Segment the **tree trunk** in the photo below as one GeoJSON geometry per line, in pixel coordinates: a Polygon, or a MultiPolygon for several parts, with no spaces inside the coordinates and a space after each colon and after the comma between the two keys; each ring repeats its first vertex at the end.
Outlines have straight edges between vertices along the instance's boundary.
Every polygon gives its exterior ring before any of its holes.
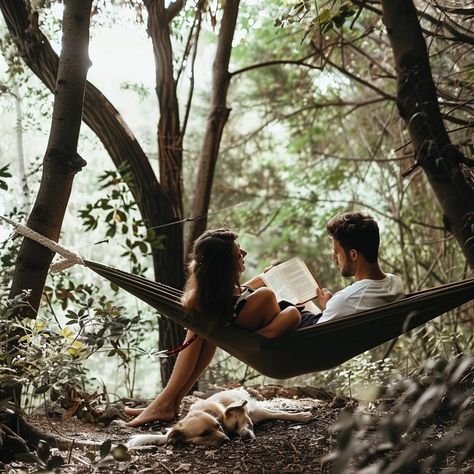
{"type": "MultiPolygon", "coordinates": [[[[43,163],[43,173],[39,191],[28,221],[28,226],[36,231],[53,240],[58,241],[66,207],[69,199],[74,176],[86,163],[77,153],[77,147],[81,122],[86,76],[90,63],[88,55],[89,26],[92,0],[77,2],[73,0],[66,0],[63,21],[63,42],[57,77],[51,129],[47,148],[43,163]]],[[[35,317],[40,301],[48,269],[53,256],[51,251],[29,239],[24,239],[20,249],[14,274],[10,296],[14,297],[24,289],[32,289],[29,301],[32,307],[26,309],[25,315],[35,317]]]]}
{"type": "Polygon", "coordinates": [[[417,165],[423,168],[436,195],[444,215],[445,228],[455,236],[470,266],[474,270],[474,163],[469,160],[452,144],[445,128],[439,108],[437,92],[432,77],[427,48],[412,0],[382,0],[383,16],[393,51],[397,73],[397,103],[400,115],[406,123],[414,148],[417,165]]]}
{"type": "Polygon", "coordinates": [[[198,172],[195,189],[195,195],[192,216],[206,216],[193,221],[189,238],[188,249],[194,241],[207,228],[207,213],[209,208],[213,179],[223,131],[231,110],[225,105],[231,76],[228,71],[233,39],[239,7],[239,0],[233,0],[225,3],[222,21],[220,29],[216,54],[213,65],[213,77],[211,99],[211,109],[208,117],[206,130],[201,151],[198,172]]]}
{"type": "MultiPolygon", "coordinates": [[[[173,58],[169,22],[183,6],[183,2],[175,2],[170,5],[173,11],[164,7],[164,0],[145,1],[148,12],[148,32],[152,40],[155,63],[156,91],[159,104],[160,116],[157,131],[160,179],[161,184],[169,200],[170,209],[168,213],[162,215],[161,222],[166,222],[182,221],[183,215],[182,146],[182,139],[180,125],[178,102],[176,90],[176,82],[173,76],[173,58]]],[[[161,281],[165,271],[169,284],[176,287],[182,287],[184,283],[184,264],[183,227],[181,223],[165,227],[167,233],[165,243],[166,251],[158,254],[156,261],[157,280],[161,281]]],[[[159,328],[160,348],[172,347],[177,338],[183,339],[184,333],[182,328],[169,320],[163,320],[159,328]]],[[[171,374],[175,360],[165,359],[161,365],[161,375],[162,381],[167,382],[171,374]]]]}
{"type": "Polygon", "coordinates": [[[26,163],[23,144],[23,122],[22,103],[18,86],[15,83],[13,88],[14,94],[16,117],[16,146],[18,169],[22,187],[23,197],[25,203],[24,207],[28,212],[28,195],[29,193],[26,170],[26,163]]]}

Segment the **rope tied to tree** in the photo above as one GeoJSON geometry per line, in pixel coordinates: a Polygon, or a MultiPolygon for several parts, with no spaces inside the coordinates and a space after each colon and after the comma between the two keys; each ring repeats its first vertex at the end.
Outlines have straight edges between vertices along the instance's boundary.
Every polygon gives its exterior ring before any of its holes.
{"type": "Polygon", "coordinates": [[[65,259],[51,265],[49,269],[50,272],[58,272],[66,269],[78,264],[85,266],[83,259],[78,255],[62,246],[56,242],[44,236],[24,225],[13,221],[5,216],[0,216],[1,219],[14,227],[16,233],[28,238],[44,246],[63,257],[65,259]]]}
{"type": "MultiPolygon", "coordinates": [[[[49,269],[50,272],[58,272],[66,269],[78,264],[87,266],[83,259],[76,254],[50,239],[40,234],[28,227],[18,223],[4,216],[0,215],[0,219],[14,227],[16,233],[32,240],[46,247],[64,258],[63,260],[51,265],[49,269]]],[[[177,355],[193,343],[197,339],[198,335],[194,334],[190,339],[175,348],[162,350],[157,353],[158,357],[165,358],[171,357],[177,355]]],[[[171,301],[180,301],[180,293],[170,287],[161,285],[178,294],[170,294],[166,297],[171,301]]]]}

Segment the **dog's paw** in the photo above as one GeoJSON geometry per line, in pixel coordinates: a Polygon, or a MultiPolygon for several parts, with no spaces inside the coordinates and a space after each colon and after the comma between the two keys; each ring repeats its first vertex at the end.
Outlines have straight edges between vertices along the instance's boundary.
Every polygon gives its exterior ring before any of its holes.
{"type": "Polygon", "coordinates": [[[126,444],[127,448],[131,449],[135,448],[139,446],[150,445],[155,445],[162,446],[166,445],[167,439],[167,435],[159,434],[140,434],[132,437],[126,444]]]}

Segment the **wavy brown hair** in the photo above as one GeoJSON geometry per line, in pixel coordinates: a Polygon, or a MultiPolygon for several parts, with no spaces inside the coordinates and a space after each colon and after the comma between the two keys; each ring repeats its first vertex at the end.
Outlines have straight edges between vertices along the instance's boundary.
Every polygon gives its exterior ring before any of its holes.
{"type": "Polygon", "coordinates": [[[205,315],[211,317],[213,321],[212,328],[224,325],[230,318],[233,311],[235,287],[240,285],[240,273],[234,245],[237,235],[228,229],[217,229],[204,232],[194,243],[192,247],[187,268],[187,278],[182,299],[182,304],[186,310],[196,310],[205,315]]]}

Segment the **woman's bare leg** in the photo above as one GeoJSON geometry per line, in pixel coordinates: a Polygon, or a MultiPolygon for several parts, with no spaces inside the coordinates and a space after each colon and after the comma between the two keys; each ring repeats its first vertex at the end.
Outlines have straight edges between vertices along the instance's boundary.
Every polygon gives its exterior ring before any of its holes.
{"type": "Polygon", "coordinates": [[[177,397],[176,412],[179,413],[179,407],[183,398],[184,398],[195,384],[201,375],[204,371],[209,365],[216,351],[216,346],[212,344],[207,341],[203,340],[199,357],[195,365],[193,373],[191,374],[186,383],[182,388],[177,397]]]}
{"type": "Polygon", "coordinates": [[[301,315],[296,307],[290,306],[283,310],[273,318],[273,320],[269,324],[254,332],[267,338],[276,338],[281,336],[296,328],[300,323],[301,319],[301,315]]]}
{"type": "MultiPolygon", "coordinates": [[[[199,337],[188,347],[179,354],[168,384],[150,405],[141,411],[136,411],[128,410],[125,412],[132,415],[138,413],[138,416],[128,423],[128,426],[135,427],[154,421],[169,421],[176,417],[182,399],[197,380],[199,376],[208,365],[215,351],[216,347],[199,337]]],[[[185,341],[186,341],[195,334],[188,330],[185,341]]]]}
{"type": "Polygon", "coordinates": [[[238,326],[251,331],[255,331],[270,323],[276,315],[280,313],[281,310],[276,299],[274,292],[268,288],[259,288],[247,297],[245,304],[234,321],[234,324],[238,326]]]}

